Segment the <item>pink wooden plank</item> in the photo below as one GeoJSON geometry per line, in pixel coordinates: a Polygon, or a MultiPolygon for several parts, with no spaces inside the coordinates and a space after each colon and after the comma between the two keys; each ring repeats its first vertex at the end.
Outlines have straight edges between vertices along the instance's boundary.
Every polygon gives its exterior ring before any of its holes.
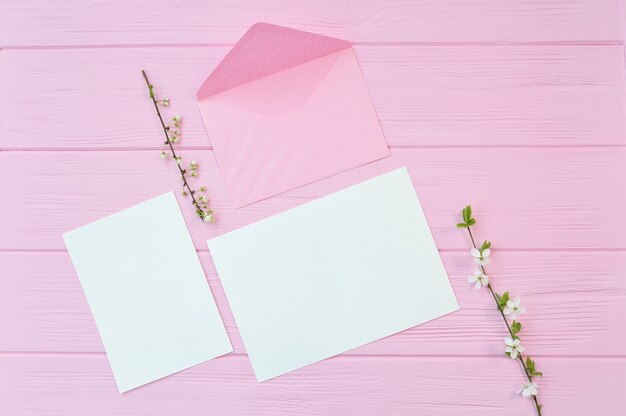
{"type": "MultiPolygon", "coordinates": [[[[331,359],[263,383],[256,382],[246,357],[222,357],[122,395],[117,392],[105,355],[0,355],[0,370],[8,382],[0,384],[0,395],[5,413],[14,416],[44,414],[49,416],[98,415],[109,416],[113,414],[164,416],[179,415],[303,415],[411,415],[422,414],[442,416],[532,415],[533,411],[531,401],[513,393],[522,380],[518,365],[507,358],[410,358],[404,357],[380,359],[351,357],[331,359]]],[[[549,358],[539,362],[546,376],[539,381],[545,414],[581,415],[600,414],[617,416],[626,404],[625,360],[569,359],[549,358]]]]}
{"type": "MultiPolygon", "coordinates": [[[[626,347],[615,339],[615,333],[626,333],[626,322],[622,318],[626,312],[626,252],[499,252],[493,254],[494,263],[488,267],[494,286],[500,291],[509,290],[515,295],[520,295],[529,312],[520,319],[524,326],[523,339],[528,351],[534,355],[579,356],[584,355],[605,356],[609,355],[626,356],[626,347]]],[[[0,253],[4,276],[0,282],[0,344],[0,351],[88,352],[99,353],[104,351],[91,314],[68,255],[64,253],[0,253]]],[[[461,307],[461,311],[351,351],[350,355],[486,355],[501,356],[505,329],[487,292],[476,290],[465,281],[474,268],[469,253],[443,252],[442,256],[461,307]]],[[[201,259],[236,353],[246,353],[208,252],[202,252],[201,259]]]]}
{"type": "MultiPolygon", "coordinates": [[[[477,232],[500,248],[549,248],[626,249],[626,208],[626,193],[620,192],[619,179],[626,175],[625,148],[559,148],[435,149],[393,149],[391,157],[343,173],[235,211],[229,201],[211,151],[187,151],[182,153],[186,160],[196,159],[202,168],[198,185],[205,184],[218,218],[217,225],[202,224],[194,215],[191,204],[180,195],[181,204],[197,248],[206,249],[205,241],[209,238],[399,167],[407,166],[440,249],[466,249],[469,243],[454,226],[458,219],[459,209],[467,203],[473,203],[480,223],[477,232]]],[[[157,195],[181,187],[173,163],[160,160],[158,150],[151,151],[53,152],[1,152],[0,161],[4,173],[0,186],[0,195],[10,196],[11,204],[0,204],[0,249],[63,249],[62,233],[157,195]]]]}
{"type": "Polygon", "coordinates": [[[233,43],[253,22],[266,21],[340,37],[359,42],[392,42],[403,41],[440,42],[608,41],[621,40],[620,0],[544,0],[540,2],[487,0],[483,1],[451,0],[410,2],[399,0],[380,2],[347,1],[299,2],[275,0],[263,3],[263,8],[252,0],[189,2],[176,4],[143,0],[130,2],[101,2],[94,0],[83,1],[79,3],[66,1],[52,3],[33,0],[2,2],[0,8],[0,46],[92,45],[145,44],[233,43]]]}
{"type": "MultiPolygon", "coordinates": [[[[357,46],[357,53],[385,134],[391,146],[452,145],[537,145],[626,144],[623,112],[624,94],[624,62],[622,46],[521,46],[427,47],[403,46],[383,47],[357,46]]],[[[183,147],[210,146],[197,107],[194,93],[229,48],[225,47],[206,48],[149,48],[127,49],[4,51],[0,54],[0,77],[12,81],[0,83],[0,95],[11,99],[0,100],[0,149],[153,148],[161,143],[159,127],[148,100],[140,69],[146,68],[159,91],[172,98],[172,108],[185,116],[183,147]]]]}
{"type": "MultiPolygon", "coordinates": [[[[272,0],[261,7],[249,1],[174,4],[141,0],[117,5],[95,1],[43,3],[29,0],[0,3],[0,47],[186,44],[179,48],[140,48],[16,51],[0,51],[0,149],[68,149],[64,152],[5,152],[1,154],[0,251],[0,291],[0,414],[92,415],[253,414],[396,414],[471,415],[532,414],[530,403],[511,393],[521,378],[517,366],[504,357],[464,357],[468,355],[499,355],[500,324],[484,295],[464,283],[470,266],[463,235],[451,227],[458,208],[471,201],[478,211],[480,236],[494,240],[496,247],[522,250],[494,252],[494,264],[490,268],[495,285],[521,294],[530,311],[524,320],[526,347],[541,355],[540,367],[548,376],[541,384],[546,414],[618,414],[624,407],[625,350],[618,337],[624,330],[625,217],[626,200],[617,180],[625,176],[624,148],[536,149],[527,145],[623,145],[623,47],[623,23],[619,0],[524,1],[354,2],[295,3],[272,0]],[[202,162],[221,222],[213,228],[197,223],[186,200],[181,202],[199,248],[208,237],[276,213],[396,166],[408,164],[463,308],[458,313],[269,382],[257,385],[245,356],[230,356],[205,364],[123,396],[118,394],[88,309],[60,240],[60,233],[178,185],[171,166],[163,166],[155,152],[83,152],[78,149],[152,149],[159,133],[137,72],[144,64],[186,117],[186,146],[208,148],[193,97],[196,88],[229,47],[195,48],[186,45],[232,44],[253,21],[264,20],[342,37],[359,43],[357,51],[385,131],[392,146],[463,146],[452,150],[436,149],[394,150],[393,158],[311,185],[244,210],[232,211],[210,151],[184,152],[202,162]],[[473,145],[524,145],[514,149],[464,148],[473,145]],[[553,44],[553,46],[483,46],[512,43],[553,44]],[[414,42],[465,46],[405,46],[414,42]],[[546,251],[541,250],[589,248],[602,250],[546,251]],[[550,358],[588,355],[594,358],[550,358]]],[[[244,351],[207,252],[200,254],[238,354],[244,351]]]]}

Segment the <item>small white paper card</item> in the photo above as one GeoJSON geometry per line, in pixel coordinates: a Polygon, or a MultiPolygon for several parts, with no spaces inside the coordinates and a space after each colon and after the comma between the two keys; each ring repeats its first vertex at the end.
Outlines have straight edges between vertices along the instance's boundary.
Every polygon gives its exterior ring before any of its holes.
{"type": "Polygon", "coordinates": [[[208,241],[209,248],[258,381],[263,381],[319,361],[452,312],[458,309],[457,302],[406,168],[401,168],[208,241]]]}
{"type": "Polygon", "coordinates": [[[174,195],[170,192],[67,233],[63,236],[100,333],[119,391],[124,392],[232,351],[231,345],[189,233],[174,195]]]}

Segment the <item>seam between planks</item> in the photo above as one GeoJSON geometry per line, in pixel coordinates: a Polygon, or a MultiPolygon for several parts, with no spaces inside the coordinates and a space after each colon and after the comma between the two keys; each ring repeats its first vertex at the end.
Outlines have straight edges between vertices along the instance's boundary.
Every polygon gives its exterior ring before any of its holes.
{"type": "MultiPolygon", "coordinates": [[[[361,42],[350,42],[354,46],[372,46],[376,47],[399,46],[405,46],[409,47],[420,46],[445,47],[474,46],[485,46],[489,47],[496,46],[508,47],[523,46],[609,46],[625,45],[623,40],[604,40],[594,41],[572,40],[570,41],[481,41],[472,42],[462,41],[444,41],[440,42],[426,41],[419,41],[361,42]]],[[[0,46],[0,50],[50,50],[73,49],[121,49],[144,48],[168,48],[231,47],[236,43],[199,43],[176,43],[132,44],[107,44],[89,45],[85,44],[69,45],[4,45],[0,46]]]]}
{"type": "MultiPolygon", "coordinates": [[[[387,145],[391,149],[541,149],[588,148],[626,148],[626,143],[618,143],[614,144],[595,144],[533,145],[513,144],[509,145],[487,144],[478,144],[474,145],[470,144],[414,145],[387,145]]],[[[103,151],[108,152],[122,152],[149,151],[162,150],[162,147],[156,146],[128,147],[73,147],[65,148],[61,147],[5,148],[0,148],[0,152],[99,152],[103,151]]],[[[213,151],[212,146],[179,146],[178,149],[182,151],[213,151]]]]}
{"type": "MultiPolygon", "coordinates": [[[[343,353],[327,359],[397,359],[403,360],[410,359],[439,359],[443,360],[456,359],[479,359],[499,357],[504,358],[504,354],[470,354],[466,355],[458,354],[361,354],[343,353]]],[[[104,351],[99,352],[79,351],[0,351],[0,356],[87,356],[93,356],[102,357],[107,355],[104,351]]],[[[568,360],[593,359],[606,360],[622,360],[626,359],[626,355],[599,355],[595,354],[587,355],[577,355],[533,354],[533,357],[540,357],[545,359],[568,360]]],[[[232,352],[218,358],[221,359],[240,359],[249,357],[246,353],[240,353],[232,352]]]]}
{"type": "MultiPolygon", "coordinates": [[[[519,247],[517,248],[513,247],[503,248],[497,248],[497,252],[505,252],[514,253],[518,252],[529,253],[535,253],[539,252],[544,253],[548,252],[553,253],[583,253],[592,251],[595,252],[618,253],[626,252],[626,248],[586,247],[558,248],[548,247],[550,248],[532,247],[533,248],[519,247]]],[[[39,253],[42,254],[46,253],[53,254],[62,254],[67,253],[67,249],[47,249],[43,248],[35,249],[21,249],[0,248],[0,254],[35,254],[39,253]]],[[[443,253],[465,253],[470,249],[458,248],[438,248],[438,252],[443,253]]],[[[196,248],[196,253],[206,253],[210,252],[208,248],[196,248]]]]}

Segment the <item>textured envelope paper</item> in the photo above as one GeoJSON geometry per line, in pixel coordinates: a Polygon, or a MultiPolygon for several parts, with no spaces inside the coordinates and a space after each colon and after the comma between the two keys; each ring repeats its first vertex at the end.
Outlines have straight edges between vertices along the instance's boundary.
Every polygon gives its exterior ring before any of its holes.
{"type": "Polygon", "coordinates": [[[208,241],[210,251],[258,380],[266,380],[417,325],[458,309],[458,305],[407,171],[402,168],[367,181],[208,241]]]}
{"type": "Polygon", "coordinates": [[[201,113],[223,177],[233,203],[237,207],[246,205],[389,155],[389,151],[351,44],[342,40],[268,24],[260,23],[253,26],[233,48],[200,88],[197,95],[201,113]]]}
{"type": "Polygon", "coordinates": [[[119,391],[124,392],[232,351],[228,337],[174,195],[170,192],[70,232],[63,236],[99,330],[119,391]]]}

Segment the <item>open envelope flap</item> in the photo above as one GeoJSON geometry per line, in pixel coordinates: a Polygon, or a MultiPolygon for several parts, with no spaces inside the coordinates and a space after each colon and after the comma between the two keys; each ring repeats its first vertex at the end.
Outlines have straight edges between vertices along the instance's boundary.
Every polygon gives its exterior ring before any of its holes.
{"type": "Polygon", "coordinates": [[[209,101],[215,101],[262,115],[273,118],[282,116],[303,108],[307,103],[319,85],[337,60],[339,55],[352,52],[352,47],[311,61],[268,76],[215,95],[204,100],[209,101]]]}
{"type": "Polygon", "coordinates": [[[236,87],[276,73],[351,47],[350,43],[343,40],[265,23],[257,23],[250,28],[211,74],[198,91],[197,98],[201,100],[236,87]]]}

